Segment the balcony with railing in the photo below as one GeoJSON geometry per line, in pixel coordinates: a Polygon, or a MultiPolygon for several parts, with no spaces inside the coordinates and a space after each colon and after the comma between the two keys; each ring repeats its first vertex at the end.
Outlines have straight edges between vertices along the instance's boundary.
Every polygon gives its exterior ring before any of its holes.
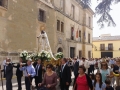
{"type": "Polygon", "coordinates": [[[113,51],[115,49],[112,47],[108,47],[109,52],[110,51],[113,51]]]}
{"type": "Polygon", "coordinates": [[[113,47],[100,47],[100,51],[113,51],[114,50],[113,47]]]}
{"type": "Polygon", "coordinates": [[[100,47],[100,51],[105,51],[105,47],[100,47]]]}
{"type": "Polygon", "coordinates": [[[71,40],[74,40],[74,36],[71,36],[71,40]]]}

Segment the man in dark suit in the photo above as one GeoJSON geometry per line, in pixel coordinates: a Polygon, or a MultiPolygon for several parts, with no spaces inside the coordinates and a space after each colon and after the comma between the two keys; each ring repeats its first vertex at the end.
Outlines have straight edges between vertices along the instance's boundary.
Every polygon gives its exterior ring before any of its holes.
{"type": "Polygon", "coordinates": [[[21,83],[21,79],[23,75],[23,73],[24,72],[20,71],[19,67],[20,69],[20,63],[22,63],[22,59],[20,58],[19,62],[16,67],[14,64],[13,67],[17,68],[16,71],[17,80],[18,84],[18,90],[22,90],[21,83]]]}
{"type": "Polygon", "coordinates": [[[78,73],[79,67],[79,61],[78,63],[77,58],[75,58],[74,61],[74,66],[73,64],[74,71],[74,75],[75,77],[78,73]]]}
{"type": "Polygon", "coordinates": [[[41,83],[42,81],[42,69],[41,60],[39,59],[38,58],[37,63],[34,64],[34,65],[36,72],[35,80],[36,88],[38,88],[38,83],[41,83]]]}
{"type": "Polygon", "coordinates": [[[61,90],[69,90],[69,88],[71,81],[71,74],[70,67],[66,64],[67,60],[66,58],[63,58],[61,62],[62,62],[60,73],[59,75],[60,79],[60,84],[61,90]]]}
{"type": "Polygon", "coordinates": [[[6,61],[5,71],[6,73],[5,72],[6,76],[5,74],[6,78],[6,90],[12,90],[12,83],[11,79],[12,81],[13,71],[13,66],[10,59],[8,57],[6,61]]]}

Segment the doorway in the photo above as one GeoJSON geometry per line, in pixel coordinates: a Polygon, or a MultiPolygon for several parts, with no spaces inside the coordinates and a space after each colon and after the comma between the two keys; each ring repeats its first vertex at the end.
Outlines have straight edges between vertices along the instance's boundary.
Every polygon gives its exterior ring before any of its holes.
{"type": "Polygon", "coordinates": [[[70,47],[70,57],[73,58],[75,57],[75,47],[70,47]]]}
{"type": "Polygon", "coordinates": [[[79,51],[79,58],[82,58],[82,51],[79,51]]]}
{"type": "Polygon", "coordinates": [[[63,50],[60,46],[57,51],[58,52],[63,52],[63,50]]]}
{"type": "Polygon", "coordinates": [[[101,52],[101,58],[108,57],[109,57],[113,58],[113,52],[101,52]]]}

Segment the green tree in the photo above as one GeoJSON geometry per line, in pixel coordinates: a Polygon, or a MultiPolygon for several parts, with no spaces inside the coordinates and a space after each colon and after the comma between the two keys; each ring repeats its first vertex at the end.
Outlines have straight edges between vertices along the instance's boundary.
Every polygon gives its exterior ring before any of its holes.
{"type": "MultiPolygon", "coordinates": [[[[98,2],[99,2],[95,9],[95,17],[96,15],[100,16],[100,17],[97,22],[100,26],[102,28],[103,28],[105,23],[107,23],[108,26],[116,26],[116,25],[113,19],[110,14],[111,9],[112,11],[111,6],[112,4],[116,4],[120,2],[120,0],[97,0],[95,1],[98,2]]],[[[90,7],[91,6],[91,2],[94,1],[96,0],[94,0],[76,0],[79,1],[81,4],[82,2],[83,7],[86,8],[90,7]]]]}

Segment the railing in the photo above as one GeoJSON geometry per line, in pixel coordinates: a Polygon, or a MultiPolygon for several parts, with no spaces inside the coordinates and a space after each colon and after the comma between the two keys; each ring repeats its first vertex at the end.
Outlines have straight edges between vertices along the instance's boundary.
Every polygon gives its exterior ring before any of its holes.
{"type": "Polygon", "coordinates": [[[74,36],[71,36],[71,40],[74,40],[74,36]]]}
{"type": "Polygon", "coordinates": [[[100,47],[100,51],[105,51],[105,47],[100,47]]]}
{"type": "Polygon", "coordinates": [[[108,46],[108,50],[112,50],[110,51],[114,50],[112,46],[111,48],[109,47],[108,46]]]}
{"type": "Polygon", "coordinates": [[[113,47],[100,47],[100,51],[113,51],[114,50],[113,47]]]}

